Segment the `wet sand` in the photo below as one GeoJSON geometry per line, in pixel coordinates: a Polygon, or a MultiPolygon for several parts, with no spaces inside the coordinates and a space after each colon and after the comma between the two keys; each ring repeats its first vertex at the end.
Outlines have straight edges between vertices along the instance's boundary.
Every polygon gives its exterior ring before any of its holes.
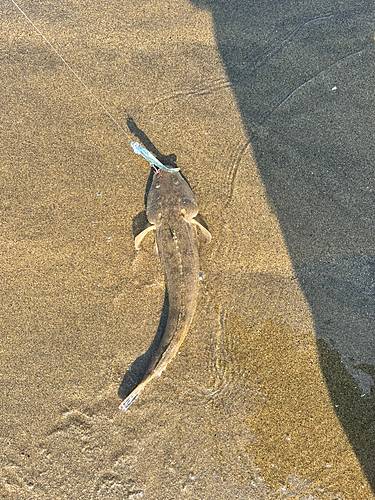
{"type": "Polygon", "coordinates": [[[187,2],[127,3],[125,8],[114,2],[36,4],[24,2],[21,7],[97,97],[125,129],[128,115],[164,155],[173,154],[191,186],[214,239],[199,251],[205,276],[195,321],[181,352],[158,380],[152,383],[126,413],[120,413],[118,391],[126,371],[149,348],[158,326],[164,295],[163,278],[150,236],[140,252],[135,252],[132,227],[135,216],[144,209],[144,198],[149,166],[132,152],[128,140],[9,1],[1,4],[3,27],[1,35],[1,221],[1,332],[0,365],[3,391],[0,423],[1,451],[0,491],[2,499],[33,499],[275,499],[279,498],[369,500],[373,495],[359,461],[336,413],[320,366],[312,308],[302,290],[275,208],[270,199],[258,167],[258,161],[218,48],[212,13],[187,2]]]}

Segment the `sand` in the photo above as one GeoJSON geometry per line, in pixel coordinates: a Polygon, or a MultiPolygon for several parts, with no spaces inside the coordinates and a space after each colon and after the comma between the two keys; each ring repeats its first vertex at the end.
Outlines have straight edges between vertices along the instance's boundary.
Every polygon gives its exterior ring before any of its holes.
{"type": "MultiPolygon", "coordinates": [[[[1,2],[0,180],[1,184],[1,324],[0,367],[2,384],[0,499],[231,499],[370,500],[375,474],[371,457],[374,440],[373,351],[371,319],[374,308],[372,288],[374,189],[370,105],[363,105],[363,114],[354,115],[358,105],[347,88],[342,101],[337,100],[340,78],[326,78],[329,68],[343,58],[362,79],[362,89],[371,101],[369,69],[373,56],[368,38],[369,18],[344,15],[329,20],[350,28],[354,21],[365,27],[356,50],[360,57],[340,53],[343,41],[334,31],[337,57],[312,70],[303,53],[305,80],[290,83],[286,69],[303,45],[291,29],[284,31],[279,12],[260,5],[252,12],[241,12],[241,4],[196,4],[188,1],[114,2],[22,2],[20,6],[129,135],[128,116],[163,155],[173,154],[194,191],[213,238],[211,244],[201,247],[202,291],[195,320],[185,344],[161,378],[153,382],[127,412],[119,412],[120,395],[131,365],[148,350],[157,331],[164,297],[163,279],[150,235],[139,252],[134,249],[133,228],[143,207],[150,166],[131,150],[128,139],[9,0],[1,2]],[[324,169],[340,154],[346,158],[349,186],[341,198],[342,178],[330,184],[324,169]],[[351,170],[346,138],[363,139],[352,157],[365,158],[366,169],[351,170]],[[267,22],[274,22],[283,35],[266,58],[267,22]],[[258,54],[258,74],[242,70],[249,63],[240,47],[258,54]],[[279,94],[274,90],[268,68],[279,66],[279,94]],[[354,137],[349,125],[359,121],[366,136],[354,137]],[[285,60],[277,54],[290,43],[285,60]],[[343,331],[353,332],[354,338],[339,337],[343,331]],[[369,300],[359,308],[364,289],[369,300]],[[346,124],[338,121],[352,109],[346,124]],[[320,159],[311,163],[316,151],[320,159]]],[[[307,20],[319,17],[301,3],[291,27],[302,23],[301,33],[308,39],[307,20]]],[[[329,7],[315,6],[322,19],[329,7]]]]}

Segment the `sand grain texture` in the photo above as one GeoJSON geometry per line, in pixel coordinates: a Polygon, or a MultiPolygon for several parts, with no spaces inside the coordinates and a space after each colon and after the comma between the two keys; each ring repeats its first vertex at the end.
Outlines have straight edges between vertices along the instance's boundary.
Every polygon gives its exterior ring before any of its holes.
{"type": "Polygon", "coordinates": [[[152,383],[126,413],[119,412],[117,391],[124,375],[136,358],[147,350],[156,332],[164,294],[163,279],[150,237],[139,253],[135,253],[131,222],[142,209],[148,171],[143,160],[134,155],[126,139],[12,4],[2,1],[0,126],[1,238],[1,334],[0,369],[2,382],[0,498],[13,499],[225,499],[369,500],[373,495],[335,414],[320,370],[311,311],[296,279],[286,245],[257,168],[256,160],[217,48],[211,14],[187,2],[93,2],[21,3],[22,8],[125,129],[128,114],[164,154],[177,154],[177,162],[192,187],[213,236],[212,244],[201,248],[201,266],[206,276],[194,324],[182,350],[160,379],[152,383]]]}

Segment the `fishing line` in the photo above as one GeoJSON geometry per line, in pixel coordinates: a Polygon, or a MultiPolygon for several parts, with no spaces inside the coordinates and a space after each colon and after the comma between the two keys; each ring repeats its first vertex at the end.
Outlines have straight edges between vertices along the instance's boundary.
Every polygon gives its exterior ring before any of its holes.
{"type": "Polygon", "coordinates": [[[139,154],[149,162],[152,167],[159,168],[171,173],[181,170],[178,168],[167,167],[154,157],[147,149],[142,147],[139,143],[133,142],[131,137],[116,120],[106,107],[103,105],[90,89],[73,69],[37,27],[17,3],[13,0],[10,0],[13,4],[29,23],[61,60],[64,64],[97,103],[104,111],[108,116],[131,142],[131,146],[136,154],[139,154]]]}

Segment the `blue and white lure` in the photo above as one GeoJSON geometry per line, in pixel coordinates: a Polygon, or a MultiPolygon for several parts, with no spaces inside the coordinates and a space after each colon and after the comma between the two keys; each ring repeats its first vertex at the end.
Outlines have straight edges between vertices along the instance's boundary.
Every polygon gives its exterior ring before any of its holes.
{"type": "Polygon", "coordinates": [[[172,173],[177,172],[181,169],[180,168],[176,168],[168,167],[164,165],[156,158],[145,148],[141,146],[138,142],[131,142],[131,146],[136,154],[141,155],[150,165],[156,169],[161,169],[167,172],[172,173]]]}

